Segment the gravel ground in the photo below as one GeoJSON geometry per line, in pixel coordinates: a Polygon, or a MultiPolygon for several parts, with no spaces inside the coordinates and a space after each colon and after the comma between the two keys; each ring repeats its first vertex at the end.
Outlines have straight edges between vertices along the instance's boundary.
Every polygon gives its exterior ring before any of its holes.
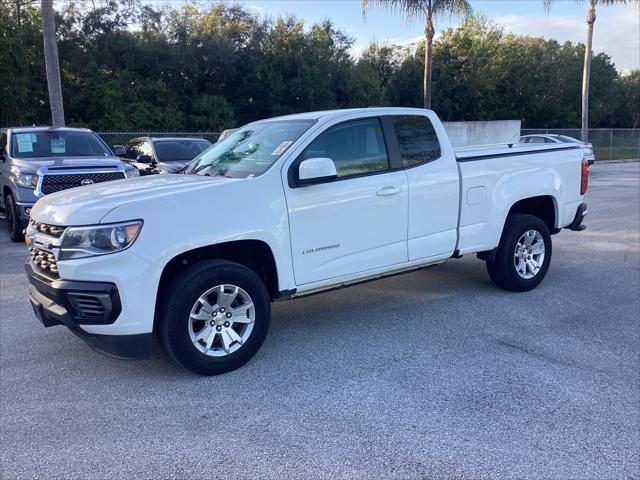
{"type": "Polygon", "coordinates": [[[30,311],[22,263],[26,247],[9,243],[3,224],[0,236],[1,478],[290,478],[469,478],[640,478],[640,163],[593,166],[586,232],[564,232],[554,237],[554,258],[547,278],[534,292],[518,294],[498,290],[487,277],[483,263],[470,256],[427,270],[291,302],[274,304],[272,329],[260,353],[243,369],[215,378],[198,378],[172,365],[157,347],[150,361],[122,362],[96,354],[63,327],[43,329],[30,311]]]}

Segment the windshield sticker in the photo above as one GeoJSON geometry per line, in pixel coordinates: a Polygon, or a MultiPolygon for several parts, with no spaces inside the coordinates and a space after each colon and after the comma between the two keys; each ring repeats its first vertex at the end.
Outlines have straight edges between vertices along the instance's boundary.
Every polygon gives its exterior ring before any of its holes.
{"type": "Polygon", "coordinates": [[[18,147],[18,152],[21,153],[33,152],[33,147],[31,134],[16,134],[16,138],[18,147]]]}
{"type": "Polygon", "coordinates": [[[276,156],[280,155],[294,142],[290,141],[283,141],[282,143],[277,146],[275,150],[271,153],[271,155],[276,156]]]}
{"type": "Polygon", "coordinates": [[[65,142],[64,138],[59,137],[57,138],[52,138],[51,141],[51,152],[54,154],[64,154],[65,152],[65,142]]]}

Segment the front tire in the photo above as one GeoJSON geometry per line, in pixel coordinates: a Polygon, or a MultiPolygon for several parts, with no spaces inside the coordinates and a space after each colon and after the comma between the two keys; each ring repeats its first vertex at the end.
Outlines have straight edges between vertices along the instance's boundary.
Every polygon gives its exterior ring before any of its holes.
{"type": "Polygon", "coordinates": [[[504,289],[511,291],[521,292],[533,289],[544,279],[550,265],[552,250],[551,236],[546,223],[536,216],[521,214],[514,214],[507,217],[500,242],[496,252],[494,261],[487,261],[486,265],[489,276],[495,284],[504,289]]]}
{"type": "Polygon", "coordinates": [[[12,194],[8,194],[5,199],[6,220],[9,236],[12,241],[17,243],[25,241],[22,232],[22,227],[20,217],[12,194]]]}
{"type": "Polygon", "coordinates": [[[163,292],[167,297],[161,306],[158,329],[160,341],[172,359],[181,366],[197,374],[210,376],[227,372],[241,367],[257,353],[267,334],[270,322],[270,299],[262,280],[251,270],[235,262],[215,260],[199,262],[178,273],[163,292]]]}

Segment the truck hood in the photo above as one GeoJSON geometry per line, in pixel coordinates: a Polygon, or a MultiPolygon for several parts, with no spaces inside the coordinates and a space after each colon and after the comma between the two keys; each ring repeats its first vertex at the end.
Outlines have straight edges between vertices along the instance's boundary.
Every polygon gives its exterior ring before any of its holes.
{"type": "Polygon", "coordinates": [[[31,216],[35,221],[56,225],[67,226],[97,224],[112,210],[123,205],[189,192],[200,189],[213,188],[219,184],[239,180],[222,177],[209,177],[197,175],[172,175],[154,175],[107,182],[74,188],[47,195],[36,202],[31,211],[31,216]]]}
{"type": "Polygon", "coordinates": [[[37,158],[12,159],[12,163],[23,171],[31,173],[36,173],[39,168],[44,167],[59,167],[81,169],[87,168],[110,167],[119,167],[123,164],[118,157],[69,157],[65,158],[55,157],[39,157],[37,158]]]}

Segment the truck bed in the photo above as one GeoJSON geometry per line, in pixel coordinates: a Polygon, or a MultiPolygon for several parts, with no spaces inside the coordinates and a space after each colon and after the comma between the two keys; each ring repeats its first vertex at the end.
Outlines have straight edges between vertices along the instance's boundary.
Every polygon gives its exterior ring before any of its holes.
{"type": "Polygon", "coordinates": [[[552,144],[548,145],[518,145],[510,147],[508,146],[499,146],[493,145],[455,148],[454,153],[458,162],[466,162],[506,156],[527,155],[542,153],[580,149],[580,145],[567,145],[552,144]]]}
{"type": "Polygon", "coordinates": [[[543,197],[553,204],[554,229],[565,227],[571,223],[581,202],[580,187],[582,151],[578,145],[533,145],[511,147],[503,146],[490,146],[455,150],[460,180],[460,216],[458,232],[459,238],[457,249],[460,254],[490,250],[498,244],[503,226],[510,209],[521,199],[532,197],[543,197]]]}

